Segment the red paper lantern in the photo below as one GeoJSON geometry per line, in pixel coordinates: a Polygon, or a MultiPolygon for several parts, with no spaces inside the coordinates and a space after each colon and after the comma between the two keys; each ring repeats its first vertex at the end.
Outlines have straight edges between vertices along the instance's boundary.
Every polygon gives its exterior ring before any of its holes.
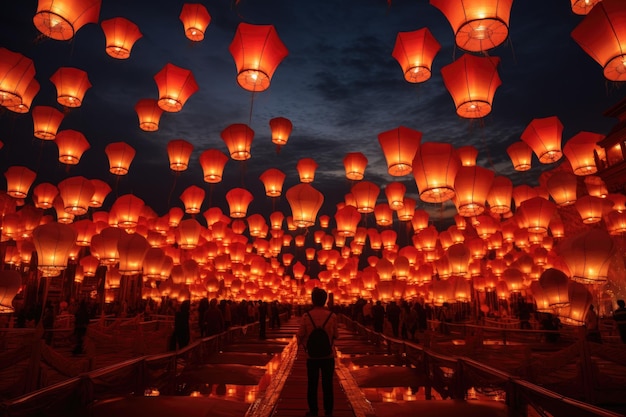
{"type": "Polygon", "coordinates": [[[275,145],[281,146],[286,144],[292,131],[293,126],[291,121],[289,119],[282,117],[278,117],[270,120],[269,123],[271,131],[272,141],[275,145]]]}
{"type": "Polygon", "coordinates": [[[362,181],[352,186],[351,192],[355,199],[357,208],[360,213],[369,213],[373,212],[376,205],[377,199],[380,192],[380,188],[372,182],[366,181],[362,181]]]}
{"type": "Polygon", "coordinates": [[[421,145],[416,154],[413,163],[413,172],[421,200],[433,203],[439,203],[450,200],[454,195],[454,180],[461,163],[452,145],[446,143],[426,142],[421,145]]]}
{"type": "Polygon", "coordinates": [[[63,106],[72,108],[81,106],[84,97],[87,90],[92,86],[89,80],[86,72],[77,68],[69,67],[61,67],[50,77],[50,81],[55,85],[57,92],[57,102],[63,106]]]}
{"type": "Polygon", "coordinates": [[[491,188],[487,197],[487,203],[488,201],[490,212],[498,214],[505,214],[511,212],[511,203],[513,186],[511,181],[508,177],[502,176],[494,176],[491,188]]]}
{"type": "Polygon", "coordinates": [[[461,166],[458,171],[454,182],[455,196],[454,200],[459,214],[465,217],[476,216],[482,213],[485,209],[485,203],[492,186],[495,174],[491,170],[477,166],[461,166]]]}
{"type": "Polygon", "coordinates": [[[563,147],[563,151],[571,166],[575,175],[588,175],[596,173],[597,169],[594,157],[594,151],[598,152],[602,149],[596,144],[604,138],[604,135],[591,132],[579,132],[567,141],[563,147]]]}
{"type": "Polygon", "coordinates": [[[201,188],[195,185],[191,185],[184,190],[180,197],[185,207],[185,213],[190,214],[196,214],[200,212],[202,203],[203,203],[205,196],[205,191],[201,188]]]}
{"type": "Polygon", "coordinates": [[[36,173],[28,168],[23,166],[10,166],[5,172],[5,176],[7,184],[6,193],[10,196],[19,199],[25,198],[28,194],[30,188],[36,177],[36,173]]]}
{"type": "Polygon", "coordinates": [[[38,81],[33,78],[28,85],[24,93],[21,98],[21,103],[14,106],[7,106],[7,109],[16,113],[23,114],[29,112],[32,102],[40,89],[40,85],[38,81]]]}
{"type": "Polygon", "coordinates": [[[48,183],[41,183],[33,188],[33,195],[32,195],[34,203],[37,208],[45,209],[53,207],[54,200],[59,193],[57,187],[52,184],[48,183]]]}
{"type": "Polygon", "coordinates": [[[216,149],[208,149],[201,154],[199,159],[203,172],[204,181],[208,183],[219,183],[222,179],[224,169],[228,159],[227,155],[216,149]]]}
{"type": "Polygon", "coordinates": [[[203,40],[205,35],[206,30],[211,21],[211,17],[208,11],[204,5],[197,3],[185,3],[179,16],[179,17],[183,24],[185,32],[185,35],[189,40],[197,42],[203,40]]]}
{"type": "Polygon", "coordinates": [[[388,204],[384,203],[380,203],[382,204],[377,204],[374,208],[374,212],[376,224],[380,226],[390,226],[393,222],[393,211],[388,204]]]}
{"type": "Polygon", "coordinates": [[[64,114],[55,108],[48,106],[35,106],[32,110],[34,136],[43,140],[54,140],[56,136],[59,127],[64,117],[64,114]]]}
{"type": "Polygon", "coordinates": [[[430,4],[439,9],[448,20],[455,34],[455,43],[459,48],[473,52],[487,51],[500,45],[507,39],[510,14],[513,0],[464,0],[457,2],[451,2],[447,0],[431,0],[430,4]]]}
{"type": "Polygon", "coordinates": [[[74,246],[76,239],[76,233],[71,226],[53,222],[37,226],[33,231],[33,240],[37,253],[37,266],[44,277],[50,277],[59,275],[62,270],[66,269],[70,253],[74,246]]]}
{"type": "Polygon", "coordinates": [[[571,173],[563,171],[559,171],[553,173],[547,181],[546,186],[550,194],[550,195],[558,206],[567,206],[575,203],[577,198],[577,183],[578,185],[577,177],[571,173]]]}
{"type": "Polygon", "coordinates": [[[418,83],[427,81],[431,76],[431,67],[435,56],[441,47],[428,28],[424,28],[410,32],[399,32],[397,36],[392,56],[396,59],[402,68],[405,80],[411,83],[418,83]]]}
{"type": "Polygon", "coordinates": [[[167,149],[170,166],[170,169],[177,172],[185,171],[188,167],[189,161],[194,148],[192,144],[182,139],[175,139],[168,142],[167,149]]]}
{"type": "Polygon", "coordinates": [[[522,141],[512,143],[507,149],[507,152],[512,162],[513,166],[516,171],[526,171],[531,168],[532,150],[526,143],[522,141]]]}
{"type": "Polygon", "coordinates": [[[387,162],[388,169],[388,173],[393,176],[402,176],[411,172],[413,160],[420,144],[422,133],[402,126],[395,129],[378,134],[378,139],[387,162]]]}
{"type": "Polygon", "coordinates": [[[58,183],[59,193],[63,201],[65,211],[74,215],[80,215],[85,214],[88,210],[90,201],[95,190],[93,183],[89,180],[81,176],[77,176],[66,179],[58,183]]]}
{"type": "Polygon", "coordinates": [[[130,165],[136,153],[134,148],[124,142],[116,142],[110,143],[104,148],[109,161],[109,171],[116,175],[125,175],[128,173],[130,165]]]}
{"type": "Polygon", "coordinates": [[[106,53],[110,56],[117,59],[126,59],[130,57],[131,50],[137,40],[143,36],[137,25],[125,18],[120,17],[109,19],[101,22],[101,26],[105,35],[106,45],[106,53]]]}
{"type": "Polygon", "coordinates": [[[317,214],[323,203],[324,199],[323,194],[307,183],[300,183],[288,189],[286,193],[286,197],[290,205],[292,211],[293,223],[298,227],[302,228],[314,225],[317,214]]]}
{"type": "Polygon", "coordinates": [[[315,176],[315,172],[318,167],[318,165],[313,158],[303,158],[298,161],[296,166],[299,176],[301,183],[309,183],[313,182],[315,176]]]}
{"type": "Polygon", "coordinates": [[[388,201],[389,207],[393,210],[397,210],[401,209],[404,205],[404,196],[406,192],[406,186],[400,182],[391,182],[386,186],[384,191],[388,201]]]}
{"type": "Polygon", "coordinates": [[[168,62],[154,77],[156,83],[159,91],[159,98],[157,104],[163,111],[170,112],[177,112],[181,111],[184,105],[191,95],[192,95],[198,90],[198,86],[194,77],[191,71],[174,65],[168,62]]]}
{"type": "Polygon", "coordinates": [[[288,52],[272,25],[255,25],[244,23],[239,23],[235,36],[229,47],[230,52],[235,62],[237,70],[237,82],[245,90],[254,92],[266,90],[277,67],[283,59],[287,56],[288,52]]]}
{"type": "Polygon", "coordinates": [[[163,110],[159,107],[157,99],[140,99],[134,107],[138,117],[140,130],[149,131],[154,131],[158,130],[160,118],[163,112],[163,110]]]}
{"type": "Polygon", "coordinates": [[[247,190],[243,188],[235,188],[230,190],[226,194],[226,199],[229,205],[230,211],[230,217],[235,218],[241,218],[246,217],[247,210],[249,205],[254,199],[253,195],[247,190]]]}
{"type": "Polygon", "coordinates": [[[277,197],[281,195],[282,191],[283,184],[286,176],[283,172],[275,168],[269,168],[260,175],[259,179],[263,182],[267,196],[273,197],[277,197]]]}
{"type": "Polygon", "coordinates": [[[90,207],[96,208],[101,207],[106,197],[112,190],[110,186],[105,182],[101,180],[97,179],[92,179],[91,181],[94,186],[94,192],[91,198],[90,207]]]}
{"type": "Polygon", "coordinates": [[[0,48],[0,105],[7,107],[14,107],[21,104],[28,88],[35,75],[35,68],[32,60],[19,53],[11,51],[5,48],[0,48]]]}
{"type": "Polygon", "coordinates": [[[347,205],[340,209],[338,209],[335,215],[335,219],[337,226],[337,232],[340,236],[351,237],[355,235],[358,224],[361,219],[361,215],[356,208],[357,207],[347,205]]]}
{"type": "Polygon", "coordinates": [[[67,130],[59,131],[54,140],[58,148],[59,157],[58,158],[60,162],[69,165],[74,165],[78,164],[83,153],[90,148],[90,144],[82,133],[75,130],[67,130]]]}
{"type": "Polygon", "coordinates": [[[233,124],[225,128],[221,133],[221,137],[228,149],[232,159],[241,161],[250,159],[251,155],[250,151],[255,132],[250,127],[245,124],[233,124]]]}
{"type": "Polygon", "coordinates": [[[111,208],[109,216],[109,223],[112,224],[112,220],[115,220],[118,227],[128,229],[136,227],[139,220],[139,217],[145,205],[143,200],[131,194],[127,194],[117,198],[111,208]]]}
{"type": "Polygon", "coordinates": [[[36,14],[33,18],[34,25],[41,33],[50,38],[57,40],[70,40],[80,28],[89,23],[98,23],[101,4],[101,0],[39,0],[36,14]]]}
{"type": "Polygon", "coordinates": [[[496,57],[481,57],[465,54],[461,58],[442,68],[441,73],[445,85],[454,100],[457,114],[464,118],[480,118],[489,114],[492,109],[492,102],[497,88],[502,84],[497,71],[500,59],[496,57]]]}
{"type": "Polygon", "coordinates": [[[350,152],[344,157],[343,161],[346,174],[346,178],[352,180],[362,180],[364,176],[364,172],[366,168],[368,161],[367,157],[363,153],[359,152],[350,152]]]}
{"type": "Polygon", "coordinates": [[[533,119],[523,132],[521,138],[533,151],[538,158],[540,162],[545,164],[558,161],[562,157],[561,146],[561,142],[563,126],[559,119],[555,116],[550,117],[533,119]]]}
{"type": "Polygon", "coordinates": [[[587,15],[592,8],[598,3],[603,0],[571,0],[571,4],[572,12],[579,15],[587,15]]]}
{"type": "Polygon", "coordinates": [[[604,76],[611,81],[626,81],[626,20],[623,16],[626,12],[626,4],[620,0],[604,0],[595,5],[591,10],[571,33],[572,37],[586,53],[603,67],[604,76]]]}

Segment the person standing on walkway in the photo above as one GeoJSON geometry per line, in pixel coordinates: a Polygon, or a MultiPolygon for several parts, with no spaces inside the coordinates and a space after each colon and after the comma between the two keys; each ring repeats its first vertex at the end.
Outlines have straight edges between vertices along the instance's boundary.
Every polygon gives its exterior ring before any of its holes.
{"type": "Polygon", "coordinates": [[[75,327],[74,332],[76,343],[72,353],[75,355],[84,354],[84,349],[83,344],[85,335],[86,335],[89,322],[89,312],[85,300],[82,300],[80,303],[78,308],[75,313],[75,327]]]}
{"type": "Polygon", "coordinates": [[[618,307],[613,313],[613,317],[617,325],[620,336],[622,343],[626,343],[626,302],[622,299],[617,300],[618,307]]]}
{"type": "Polygon", "coordinates": [[[323,405],[326,416],[331,416],[334,405],[333,380],[335,362],[334,355],[334,342],[338,337],[338,329],[336,316],[325,307],[328,295],[325,290],[315,287],[312,292],[311,296],[313,308],[302,316],[299,330],[297,334],[298,344],[307,350],[307,399],[309,410],[306,416],[318,416],[318,406],[317,395],[319,378],[321,374],[323,397],[323,405]],[[319,357],[317,352],[312,350],[311,346],[313,341],[309,340],[315,329],[315,335],[319,334],[318,328],[323,329],[326,334],[329,351],[319,357]]]}
{"type": "Polygon", "coordinates": [[[258,306],[259,326],[259,338],[263,340],[266,339],[267,316],[268,312],[268,306],[266,301],[259,300],[258,306]]]}
{"type": "Polygon", "coordinates": [[[377,332],[382,333],[384,329],[385,310],[382,305],[380,300],[377,300],[375,305],[371,309],[373,324],[374,331],[377,332]]]}

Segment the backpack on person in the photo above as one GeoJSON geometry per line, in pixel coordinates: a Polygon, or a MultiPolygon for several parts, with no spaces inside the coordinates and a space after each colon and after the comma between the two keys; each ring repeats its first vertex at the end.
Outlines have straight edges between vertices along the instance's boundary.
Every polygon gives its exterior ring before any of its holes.
{"type": "Polygon", "coordinates": [[[320,358],[327,357],[332,355],[332,344],[328,335],[324,328],[333,313],[331,311],[322,325],[323,326],[317,326],[309,312],[307,313],[314,327],[308,338],[306,345],[306,350],[310,358],[320,358]]]}

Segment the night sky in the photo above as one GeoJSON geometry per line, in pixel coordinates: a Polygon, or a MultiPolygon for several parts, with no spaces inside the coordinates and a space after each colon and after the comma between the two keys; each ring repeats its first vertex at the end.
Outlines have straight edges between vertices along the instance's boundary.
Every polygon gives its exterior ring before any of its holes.
{"type": "Polygon", "coordinates": [[[60,129],[80,130],[92,145],[77,166],[68,167],[58,162],[56,144],[33,137],[31,113],[19,115],[3,109],[0,113],[0,170],[4,173],[10,165],[24,165],[38,173],[34,185],[79,175],[106,180],[113,190],[105,202],[105,210],[118,195],[133,193],[163,216],[170,206],[184,207],[178,196],[192,183],[207,190],[203,211],[214,205],[229,213],[224,194],[235,186],[249,189],[256,197],[247,212],[267,214],[276,209],[291,214],[284,192],[299,182],[296,165],[300,158],[311,157],[320,165],[312,185],[326,195],[321,214],[334,215],[336,207],[353,183],[346,179],[342,161],[347,152],[363,152],[369,161],[364,178],[381,186],[380,201],[384,201],[384,184],[400,179],[407,187],[407,196],[418,200],[418,208],[428,208],[435,223],[448,221],[455,210],[449,201],[444,207],[420,202],[412,174],[400,178],[389,176],[377,135],[402,125],[423,132],[422,142],[448,142],[455,146],[474,145],[479,151],[478,164],[510,177],[516,185],[524,183],[535,186],[540,173],[557,165],[541,165],[534,155],[532,171],[515,173],[505,148],[520,139],[520,135],[533,118],[557,116],[564,125],[563,142],[582,130],[606,134],[617,121],[602,114],[624,97],[624,86],[604,80],[601,67],[572,40],[570,33],[584,17],[573,14],[568,0],[516,0],[511,11],[509,40],[488,53],[501,59],[498,71],[503,83],[494,96],[492,113],[482,119],[470,121],[456,115],[453,100],[444,85],[439,70],[465,53],[454,46],[453,30],[441,12],[423,0],[321,0],[309,1],[277,0],[203,1],[212,17],[203,42],[188,41],[179,18],[183,1],[127,0],[103,0],[99,21],[121,16],[137,24],[144,36],[136,42],[129,60],[116,60],[107,55],[101,25],[90,24],[80,29],[71,41],[57,41],[43,37],[32,24],[38,3],[34,0],[4,1],[0,21],[0,45],[33,59],[41,89],[32,104],[62,107],[56,103],[56,91],[49,78],[61,66],[73,66],[87,71],[93,87],[87,91],[82,107],[67,110],[60,129]],[[277,68],[268,91],[253,94],[237,86],[236,67],[228,49],[239,22],[274,25],[289,54],[277,68]],[[178,113],[164,113],[157,133],[140,131],[134,107],[139,98],[157,98],[157,85],[152,77],[168,63],[191,70],[200,88],[178,113]],[[419,86],[405,81],[399,65],[391,55],[398,32],[416,30],[426,26],[442,46],[434,61],[432,78],[419,86]],[[215,148],[228,153],[219,133],[232,123],[246,123],[256,132],[249,161],[228,161],[222,182],[211,186],[203,181],[198,156],[206,149],[215,148]],[[119,178],[109,172],[104,147],[110,142],[125,141],[138,151],[127,175],[119,178]],[[185,139],[195,146],[188,170],[175,175],[169,168],[166,146],[171,139],[185,139]],[[265,196],[259,175],[272,166],[287,174],[282,196],[274,200],[265,196]],[[270,138],[269,119],[276,117],[288,117],[294,126],[289,142],[278,151],[270,138]]]}

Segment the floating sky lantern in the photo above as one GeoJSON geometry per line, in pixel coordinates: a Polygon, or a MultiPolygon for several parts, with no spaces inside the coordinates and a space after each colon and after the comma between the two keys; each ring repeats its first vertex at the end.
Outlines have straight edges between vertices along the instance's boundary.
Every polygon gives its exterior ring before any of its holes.
{"type": "Polygon", "coordinates": [[[571,0],[571,4],[572,12],[579,15],[587,15],[594,6],[602,0],[571,0]]]}
{"type": "Polygon", "coordinates": [[[286,197],[290,205],[292,212],[293,223],[298,227],[301,228],[309,227],[314,225],[318,212],[322,205],[324,200],[323,194],[307,183],[300,183],[288,189],[286,193],[286,197]]]}
{"type": "Polygon", "coordinates": [[[36,177],[36,173],[28,168],[23,166],[10,166],[5,172],[6,184],[7,182],[6,191],[7,195],[15,198],[22,199],[27,196],[30,188],[36,177]]]}
{"type": "Polygon", "coordinates": [[[237,82],[243,89],[253,92],[260,92],[269,88],[271,79],[280,62],[287,56],[288,51],[278,36],[273,25],[254,25],[246,23],[239,23],[235,36],[229,47],[230,52],[235,62],[237,70],[237,82]]]}
{"type": "Polygon", "coordinates": [[[410,173],[412,168],[412,163],[421,141],[422,133],[412,129],[401,126],[400,127],[378,134],[378,140],[386,159],[388,168],[388,173],[393,176],[402,176],[410,173]]]}
{"type": "Polygon", "coordinates": [[[487,197],[487,201],[489,205],[489,209],[492,213],[501,214],[505,214],[511,212],[511,205],[513,185],[511,180],[505,176],[494,176],[491,188],[487,197]]]}
{"type": "Polygon", "coordinates": [[[426,202],[439,203],[452,199],[454,195],[454,180],[461,163],[452,145],[446,143],[426,142],[421,145],[418,150],[413,161],[413,172],[417,187],[420,194],[420,199],[426,202]]]}
{"type": "Polygon", "coordinates": [[[525,142],[521,141],[517,141],[512,144],[507,148],[507,152],[516,171],[526,171],[531,168],[532,156],[532,150],[525,142]]]}
{"type": "Polygon", "coordinates": [[[230,208],[230,217],[235,218],[241,218],[246,217],[247,210],[249,205],[254,199],[253,195],[247,190],[243,188],[235,188],[228,191],[225,196],[230,208]]]}
{"type": "Polygon", "coordinates": [[[495,175],[493,171],[479,166],[460,166],[454,181],[455,198],[454,199],[459,214],[465,217],[476,216],[482,213],[485,209],[485,204],[493,183],[493,180],[495,175]]]}
{"type": "Polygon", "coordinates": [[[487,51],[500,45],[507,39],[509,31],[508,27],[513,0],[465,0],[458,2],[452,2],[445,0],[431,0],[430,4],[440,10],[448,20],[455,34],[455,42],[458,47],[467,51],[476,52],[487,51]]]}
{"type": "Polygon", "coordinates": [[[73,248],[76,240],[76,233],[72,227],[57,222],[53,222],[37,226],[33,231],[32,239],[37,252],[37,267],[42,272],[42,276],[47,277],[58,276],[67,266],[70,252],[73,248]]]}
{"type": "Polygon", "coordinates": [[[77,176],[73,177],[69,177],[58,183],[59,194],[63,201],[65,211],[77,215],[83,215],[88,211],[90,202],[95,189],[93,183],[89,180],[81,176],[77,176]]]}
{"type": "Polygon", "coordinates": [[[43,140],[54,140],[56,136],[59,127],[65,115],[60,111],[53,107],[47,106],[35,106],[32,110],[34,136],[43,140]]]}
{"type": "Polygon", "coordinates": [[[163,111],[170,112],[177,112],[181,111],[184,105],[191,95],[192,95],[198,90],[198,86],[192,72],[189,70],[167,63],[154,77],[156,83],[159,91],[159,98],[157,104],[163,111]]]}
{"type": "Polygon", "coordinates": [[[475,166],[478,154],[478,150],[474,146],[470,145],[467,145],[456,148],[457,155],[461,161],[462,166],[475,166]]]}
{"type": "Polygon", "coordinates": [[[163,111],[158,104],[158,100],[154,99],[140,99],[134,107],[138,117],[140,129],[144,131],[157,131],[159,127],[159,122],[163,111]]]}
{"type": "Polygon", "coordinates": [[[206,30],[211,21],[211,17],[208,11],[204,5],[197,3],[184,3],[179,17],[183,24],[185,32],[185,36],[190,40],[196,42],[202,41],[204,39],[206,30]]]}
{"type": "Polygon", "coordinates": [[[82,133],[75,130],[68,129],[58,132],[54,140],[58,148],[59,155],[58,160],[67,165],[74,165],[78,164],[84,152],[90,148],[90,144],[82,133]]]}
{"type": "Polygon", "coordinates": [[[118,59],[125,59],[130,58],[131,50],[137,40],[143,36],[136,24],[125,18],[121,17],[116,17],[101,22],[101,26],[105,35],[105,39],[106,45],[105,49],[107,54],[112,57],[118,59]]]}
{"type": "Polygon", "coordinates": [[[313,182],[318,165],[314,159],[310,158],[301,158],[298,162],[296,166],[299,176],[301,183],[309,183],[313,182]]]}
{"type": "Polygon", "coordinates": [[[585,52],[603,67],[604,76],[611,81],[626,81],[626,21],[623,16],[626,11],[626,3],[620,0],[604,0],[595,5],[572,32],[571,36],[585,52]]]}
{"type": "Polygon", "coordinates": [[[14,107],[21,104],[29,85],[34,78],[35,74],[35,68],[32,60],[19,53],[11,51],[5,48],[0,48],[0,105],[7,107],[14,107]]]}
{"type": "Polygon", "coordinates": [[[346,178],[352,180],[362,180],[364,176],[364,172],[366,168],[368,161],[367,157],[361,152],[351,152],[347,153],[343,160],[345,170],[346,174],[346,178]]]}
{"type": "Polygon", "coordinates": [[[178,172],[184,171],[188,168],[189,160],[194,148],[192,144],[182,139],[175,139],[168,142],[167,149],[170,167],[173,171],[178,172]]]}
{"type": "Polygon", "coordinates": [[[399,32],[397,36],[392,56],[396,59],[402,68],[405,80],[411,83],[419,83],[427,81],[431,76],[431,69],[434,58],[441,47],[428,28],[424,28],[410,32],[399,32]]]}
{"type": "Polygon", "coordinates": [[[118,197],[111,207],[109,219],[110,225],[113,218],[117,221],[117,226],[121,228],[128,229],[136,227],[145,204],[143,200],[131,194],[127,194],[118,197]]]}
{"type": "Polygon", "coordinates": [[[608,275],[608,270],[615,252],[615,244],[613,240],[607,232],[601,229],[590,229],[562,244],[559,251],[571,273],[572,279],[580,283],[593,284],[607,281],[608,275]]]}
{"type": "Polygon", "coordinates": [[[482,118],[491,112],[493,98],[497,88],[502,84],[497,71],[500,60],[496,57],[480,57],[468,54],[464,55],[452,63],[443,67],[441,73],[445,86],[453,98],[458,116],[465,118],[482,118]]]}
{"type": "Polygon", "coordinates": [[[6,106],[8,110],[17,113],[21,114],[28,113],[30,109],[32,102],[40,89],[40,85],[38,81],[33,78],[28,85],[24,93],[21,98],[21,103],[14,106],[6,106]]]}
{"type": "Polygon", "coordinates": [[[292,122],[288,119],[283,117],[277,117],[270,120],[269,123],[271,131],[272,142],[280,147],[281,146],[286,145],[293,128],[292,122]]]}
{"type": "Polygon", "coordinates": [[[266,195],[272,197],[279,197],[282,193],[282,189],[286,176],[283,172],[275,168],[269,168],[260,175],[259,179],[263,182],[265,189],[266,195]]]}
{"type": "Polygon", "coordinates": [[[187,187],[180,196],[180,198],[183,203],[185,207],[185,213],[190,214],[196,214],[201,211],[201,207],[205,197],[205,191],[201,188],[192,184],[191,186],[187,187]]]}
{"type": "Polygon", "coordinates": [[[567,206],[575,203],[577,198],[577,185],[578,183],[576,175],[569,172],[559,171],[553,173],[547,181],[546,186],[552,198],[558,206],[567,206]]]}
{"type": "Polygon", "coordinates": [[[399,182],[391,182],[385,187],[384,191],[388,201],[389,207],[393,210],[398,210],[402,208],[404,204],[404,198],[406,191],[406,187],[403,183],[399,182]]]}
{"type": "Polygon", "coordinates": [[[250,127],[245,124],[231,124],[221,132],[221,137],[228,149],[232,159],[241,161],[250,159],[251,155],[250,151],[255,132],[250,127]]]}
{"type": "Polygon", "coordinates": [[[356,207],[347,205],[339,209],[338,209],[335,215],[335,219],[337,226],[337,233],[342,236],[351,237],[355,235],[357,227],[361,219],[361,215],[358,211],[356,207]]]}
{"type": "Polygon", "coordinates": [[[124,175],[128,174],[130,165],[135,156],[136,152],[134,148],[124,142],[114,142],[109,144],[104,148],[109,161],[109,170],[112,174],[119,175],[124,175]]]}
{"type": "Polygon", "coordinates": [[[594,151],[598,152],[601,148],[596,144],[606,136],[591,132],[579,132],[567,141],[563,148],[563,152],[570,164],[575,175],[588,175],[596,173],[597,169],[594,157],[594,151]]]}
{"type": "Polygon", "coordinates": [[[204,181],[208,183],[219,183],[222,179],[225,166],[229,158],[222,152],[216,149],[209,149],[202,152],[199,159],[203,172],[204,181]]]}
{"type": "Polygon", "coordinates": [[[361,181],[351,187],[351,192],[355,199],[357,209],[361,213],[369,213],[373,212],[376,205],[377,199],[380,192],[380,188],[372,182],[368,181],[361,181]]]}
{"type": "Polygon", "coordinates": [[[86,72],[77,68],[69,67],[61,67],[50,77],[50,81],[55,85],[57,92],[57,102],[63,106],[72,108],[81,106],[84,97],[87,90],[92,86],[89,80],[86,72]]]}
{"type": "Polygon", "coordinates": [[[607,214],[611,209],[612,203],[605,198],[598,197],[596,196],[586,195],[579,198],[575,201],[574,205],[580,216],[584,224],[591,224],[600,222],[605,214],[607,214]]]}
{"type": "Polygon", "coordinates": [[[89,23],[98,23],[101,4],[101,0],[39,0],[36,14],[33,18],[34,25],[43,35],[56,40],[70,40],[80,28],[89,23]]]}
{"type": "Polygon", "coordinates": [[[37,185],[33,188],[33,200],[35,207],[44,209],[51,208],[53,205],[54,200],[59,193],[58,188],[52,184],[44,182],[37,185]]]}
{"type": "Polygon", "coordinates": [[[559,119],[555,116],[533,119],[523,132],[521,138],[533,151],[538,158],[540,162],[546,164],[558,161],[562,157],[561,145],[563,126],[559,119]]]}
{"type": "Polygon", "coordinates": [[[101,180],[97,179],[92,179],[91,181],[94,186],[94,192],[89,203],[90,207],[97,208],[102,206],[104,201],[107,196],[112,190],[110,186],[105,182],[101,180]]]}

